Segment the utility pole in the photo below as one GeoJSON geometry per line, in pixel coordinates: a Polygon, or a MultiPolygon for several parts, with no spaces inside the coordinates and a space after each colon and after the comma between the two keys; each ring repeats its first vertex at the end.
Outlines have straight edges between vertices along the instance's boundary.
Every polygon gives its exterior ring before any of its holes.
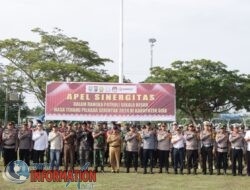
{"type": "Polygon", "coordinates": [[[19,97],[18,100],[18,126],[21,126],[21,105],[22,97],[22,93],[21,93],[17,96],[19,97]]]}

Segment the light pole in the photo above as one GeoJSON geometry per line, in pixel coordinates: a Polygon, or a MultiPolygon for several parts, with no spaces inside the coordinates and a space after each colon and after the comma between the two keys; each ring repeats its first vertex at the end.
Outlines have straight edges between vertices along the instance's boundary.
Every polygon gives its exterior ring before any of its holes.
{"type": "Polygon", "coordinates": [[[119,44],[120,42],[119,47],[119,83],[123,83],[123,0],[121,0],[121,4],[120,17],[121,21],[120,19],[120,37],[119,44]]]}
{"type": "Polygon", "coordinates": [[[150,47],[150,53],[151,57],[150,66],[150,70],[153,66],[153,50],[154,44],[156,41],[156,39],[155,38],[151,38],[149,39],[150,47]]]}

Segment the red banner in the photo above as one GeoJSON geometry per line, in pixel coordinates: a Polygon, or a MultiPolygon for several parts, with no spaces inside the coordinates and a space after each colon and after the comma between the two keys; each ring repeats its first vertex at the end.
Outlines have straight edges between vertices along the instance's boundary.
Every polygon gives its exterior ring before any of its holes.
{"type": "Polygon", "coordinates": [[[52,82],[47,84],[45,118],[47,120],[60,120],[83,121],[85,120],[90,121],[175,121],[175,88],[174,84],[136,84],[98,83],[80,83],[74,82],[70,83],[62,82],[52,82]]]}

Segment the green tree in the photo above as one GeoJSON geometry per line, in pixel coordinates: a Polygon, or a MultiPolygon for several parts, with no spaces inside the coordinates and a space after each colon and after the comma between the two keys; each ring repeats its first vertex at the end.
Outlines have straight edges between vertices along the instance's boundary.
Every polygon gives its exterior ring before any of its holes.
{"type": "Polygon", "coordinates": [[[32,30],[34,33],[38,34],[40,38],[40,42],[24,41],[17,39],[6,39],[0,41],[0,56],[6,60],[7,60],[7,64],[0,64],[4,70],[3,76],[8,78],[8,82],[13,86],[19,87],[24,92],[35,94],[41,105],[44,106],[46,83],[48,81],[64,81],[68,80],[73,81],[91,81],[100,82],[105,81],[107,82],[115,80],[115,76],[108,75],[102,67],[106,63],[111,61],[111,60],[99,57],[97,53],[89,48],[88,42],[80,40],[74,37],[69,37],[61,33],[63,31],[57,28],[51,33],[46,32],[38,28],[32,30]]]}
{"type": "Polygon", "coordinates": [[[5,106],[5,100],[4,102],[5,98],[5,93],[3,89],[1,87],[0,90],[0,125],[2,120],[3,122],[4,118],[4,114],[5,106]]]}
{"type": "MultiPolygon", "coordinates": [[[[190,121],[196,122],[199,118],[206,119],[211,118],[214,113],[220,113],[225,112],[233,108],[238,109],[247,108],[246,103],[250,99],[245,95],[250,94],[249,87],[249,77],[245,75],[240,75],[237,70],[231,71],[227,69],[227,66],[220,62],[214,62],[202,59],[203,60],[183,61],[177,61],[173,63],[171,68],[154,67],[151,71],[151,76],[146,79],[145,82],[164,83],[175,83],[176,89],[176,105],[179,110],[189,117],[190,121]],[[247,83],[248,87],[245,87],[247,83]],[[242,101],[243,97],[245,101],[242,101]]],[[[248,108],[249,110],[249,103],[248,108]]]]}
{"type": "Polygon", "coordinates": [[[32,115],[39,116],[44,114],[45,112],[44,108],[40,106],[38,106],[36,107],[31,110],[32,114],[32,115]]]}
{"type": "MultiPolygon", "coordinates": [[[[22,100],[18,101],[13,101],[7,100],[8,104],[7,110],[8,112],[8,121],[14,121],[16,124],[18,121],[18,111],[20,105],[21,117],[22,118],[28,117],[26,116],[30,114],[30,111],[28,107],[22,100]]],[[[1,87],[0,89],[0,122],[1,120],[3,124],[3,122],[5,117],[5,110],[6,94],[5,89],[4,91],[1,87]]]]}

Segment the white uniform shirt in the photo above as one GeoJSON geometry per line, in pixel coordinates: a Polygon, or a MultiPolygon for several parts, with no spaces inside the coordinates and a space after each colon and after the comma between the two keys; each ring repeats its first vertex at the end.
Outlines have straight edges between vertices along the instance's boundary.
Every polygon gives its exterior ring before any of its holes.
{"type": "MultiPolygon", "coordinates": [[[[249,129],[246,133],[244,139],[245,137],[245,140],[249,138],[250,138],[250,131],[249,129]]],[[[247,151],[250,151],[250,141],[247,141],[247,151]]]]}
{"type": "Polygon", "coordinates": [[[48,148],[48,137],[46,131],[42,130],[43,131],[40,131],[37,130],[33,132],[32,137],[33,142],[34,140],[34,145],[33,149],[36,150],[46,150],[44,149],[48,148]]]}
{"type": "Polygon", "coordinates": [[[184,148],[185,140],[183,135],[181,134],[177,134],[173,135],[171,142],[174,144],[173,145],[173,147],[179,149],[180,148],[184,148]],[[172,142],[176,141],[178,142],[174,143],[172,142]]]}

